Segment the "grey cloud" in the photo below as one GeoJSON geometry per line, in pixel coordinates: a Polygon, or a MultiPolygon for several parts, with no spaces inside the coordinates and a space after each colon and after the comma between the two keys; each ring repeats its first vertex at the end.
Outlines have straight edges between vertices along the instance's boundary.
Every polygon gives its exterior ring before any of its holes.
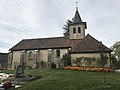
{"type": "MultiPolygon", "coordinates": [[[[75,0],[27,0],[0,0],[0,32],[1,30],[0,37],[0,41],[2,42],[6,42],[11,45],[11,47],[19,41],[24,38],[49,37],[58,36],[62,35],[63,32],[62,27],[67,19],[71,19],[74,15],[75,11],[75,0]]],[[[119,13],[120,7],[120,0],[82,0],[78,1],[78,6],[80,14],[82,18],[82,20],[87,22],[88,28],[86,31],[91,34],[96,38],[104,43],[106,44],[104,45],[110,46],[116,41],[120,39],[119,32],[120,34],[120,21],[120,11],[119,13]]],[[[6,50],[9,45],[5,44],[0,44],[0,47],[6,50]]]]}
{"type": "Polygon", "coordinates": [[[0,42],[0,47],[4,48],[2,47],[7,48],[11,45],[8,43],[4,42],[0,42]]]}

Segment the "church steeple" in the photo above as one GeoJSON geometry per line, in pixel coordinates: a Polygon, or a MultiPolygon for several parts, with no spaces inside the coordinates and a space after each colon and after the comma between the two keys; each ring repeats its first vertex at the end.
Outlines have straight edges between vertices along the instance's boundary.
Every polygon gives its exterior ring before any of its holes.
{"type": "Polygon", "coordinates": [[[81,23],[82,21],[82,20],[79,13],[78,8],[78,2],[76,2],[76,10],[75,15],[73,19],[72,23],[81,23]]]}
{"type": "Polygon", "coordinates": [[[75,15],[73,19],[73,22],[71,23],[81,23],[82,21],[82,20],[78,11],[77,6],[76,9],[75,15]]]}
{"type": "Polygon", "coordinates": [[[86,22],[83,22],[80,16],[78,9],[78,7],[76,7],[76,11],[74,17],[71,22],[70,24],[69,22],[69,39],[83,39],[85,36],[85,30],[87,27],[86,22]]]}

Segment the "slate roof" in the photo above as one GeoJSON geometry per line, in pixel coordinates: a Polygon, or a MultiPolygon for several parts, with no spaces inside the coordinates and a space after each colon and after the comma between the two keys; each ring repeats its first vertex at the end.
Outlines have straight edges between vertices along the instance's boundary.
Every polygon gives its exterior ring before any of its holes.
{"type": "Polygon", "coordinates": [[[99,46],[103,47],[104,51],[109,52],[111,52],[111,50],[101,43],[95,39],[90,35],[89,34],[83,39],[70,39],[65,37],[61,37],[47,38],[30,39],[25,39],[21,41],[10,49],[11,51],[20,50],[29,50],[44,49],[55,49],[68,48],[72,48],[71,53],[86,52],[98,52],[99,50],[99,46]]]}
{"type": "Polygon", "coordinates": [[[72,46],[75,46],[73,45],[79,43],[77,42],[81,40],[69,40],[68,38],[64,37],[56,37],[52,38],[47,38],[33,39],[25,39],[21,41],[9,50],[26,50],[41,49],[45,49],[60,48],[68,48],[72,46]]]}
{"type": "Polygon", "coordinates": [[[72,21],[73,22],[68,23],[71,25],[77,24],[81,24],[85,25],[85,29],[87,29],[87,23],[82,21],[81,17],[80,16],[79,11],[76,9],[75,15],[72,21]]]}
{"type": "Polygon", "coordinates": [[[104,45],[103,46],[102,42],[100,42],[94,38],[90,35],[89,34],[84,38],[78,43],[77,42],[77,46],[76,44],[72,49],[72,53],[75,53],[80,52],[78,53],[83,52],[81,53],[85,52],[89,52],[87,53],[92,52],[101,52],[99,51],[107,52],[111,52],[111,49],[110,49],[104,45]]]}
{"type": "Polygon", "coordinates": [[[73,17],[73,22],[71,23],[81,23],[82,21],[82,20],[78,11],[79,10],[76,10],[74,18],[73,17]]]}

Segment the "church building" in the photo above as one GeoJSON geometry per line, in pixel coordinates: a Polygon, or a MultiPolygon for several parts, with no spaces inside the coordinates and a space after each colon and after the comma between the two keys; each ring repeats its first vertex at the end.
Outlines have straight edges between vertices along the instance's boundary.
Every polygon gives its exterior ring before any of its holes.
{"type": "MultiPolygon", "coordinates": [[[[105,66],[109,67],[110,65],[110,58],[111,50],[100,42],[101,41],[96,40],[94,37],[89,34],[86,35],[85,32],[86,28],[87,30],[87,26],[86,22],[83,22],[80,16],[78,9],[76,9],[75,15],[72,20],[68,25],[68,35],[70,36],[64,37],[66,36],[60,37],[43,38],[29,39],[25,39],[21,40],[21,41],[11,48],[9,49],[10,53],[9,52],[8,68],[13,69],[14,69],[18,66],[21,61],[22,59],[22,61],[26,67],[30,67],[32,68],[36,67],[38,63],[42,62],[46,63],[46,67],[47,67],[49,62],[54,62],[59,68],[59,65],[58,65],[61,59],[65,54],[69,54],[71,58],[70,59],[71,64],[72,66],[77,65],[74,63],[76,59],[78,59],[82,57],[93,58],[100,58],[101,56],[101,52],[107,55],[108,59],[107,61],[107,65],[105,66]]],[[[86,66],[85,62],[83,59],[81,66],[86,66]]]]}

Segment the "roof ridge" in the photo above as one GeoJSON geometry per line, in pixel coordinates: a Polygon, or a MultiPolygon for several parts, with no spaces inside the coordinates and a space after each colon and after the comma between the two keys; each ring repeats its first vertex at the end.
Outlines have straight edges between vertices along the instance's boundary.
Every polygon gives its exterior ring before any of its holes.
{"type": "Polygon", "coordinates": [[[99,41],[93,37],[93,36],[88,33],[85,37],[86,38],[82,38],[85,39],[89,37],[90,37],[98,42],[101,42],[99,41]]]}
{"type": "Polygon", "coordinates": [[[67,38],[65,37],[48,37],[46,38],[39,38],[27,39],[22,39],[25,40],[37,40],[48,39],[52,39],[63,38],[67,38]]]}

